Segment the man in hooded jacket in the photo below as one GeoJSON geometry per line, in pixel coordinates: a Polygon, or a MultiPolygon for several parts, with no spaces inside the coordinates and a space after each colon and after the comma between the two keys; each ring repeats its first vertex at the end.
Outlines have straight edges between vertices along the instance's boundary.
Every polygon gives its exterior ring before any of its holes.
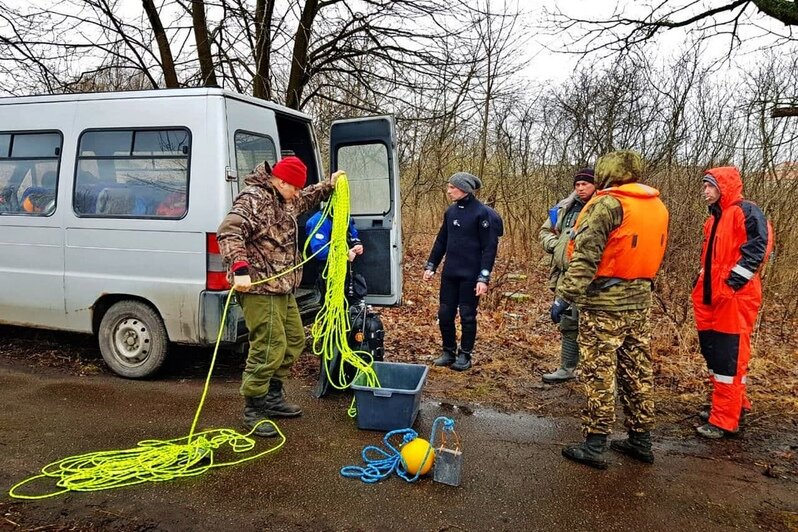
{"type": "Polygon", "coordinates": [[[668,212],[656,189],[638,182],[643,174],[643,160],[638,152],[623,150],[609,153],[599,159],[595,167],[596,184],[601,188],[583,209],[576,223],[569,267],[556,292],[557,296],[551,310],[551,318],[556,324],[572,304],[578,305],[580,314],[578,340],[581,352],[581,371],[588,402],[583,412],[584,442],[564,448],[562,453],[566,458],[600,469],[606,469],[607,437],[615,420],[616,390],[624,409],[628,438],[612,442],[612,448],[646,463],[653,463],[650,433],[654,423],[653,372],[651,361],[649,312],[651,307],[653,278],[659,270],[667,242],[668,212]]]}
{"type": "MultiPolygon", "coordinates": [[[[539,230],[539,240],[545,252],[551,254],[551,270],[549,278],[549,287],[554,293],[568,268],[567,249],[577,217],[586,203],[592,198],[596,189],[593,168],[582,168],[573,177],[574,191],[549,211],[549,215],[539,230]]],[[[572,306],[571,311],[564,314],[558,326],[562,337],[561,342],[560,365],[555,371],[542,375],[543,383],[552,384],[565,382],[575,378],[575,370],[579,362],[578,327],[578,312],[576,306],[572,306]]]]}
{"type": "Polygon", "coordinates": [[[738,170],[734,167],[721,167],[708,170],[702,180],[704,197],[709,206],[710,215],[704,225],[704,239],[701,257],[702,266],[692,292],[692,297],[701,351],[707,363],[713,388],[711,410],[699,414],[707,422],[696,429],[699,435],[709,438],[719,438],[738,431],[739,420],[752,408],[745,393],[750,352],[750,339],[762,298],[760,271],[772,249],[773,243],[772,229],[758,206],[742,197],[743,184],[738,170]]]}

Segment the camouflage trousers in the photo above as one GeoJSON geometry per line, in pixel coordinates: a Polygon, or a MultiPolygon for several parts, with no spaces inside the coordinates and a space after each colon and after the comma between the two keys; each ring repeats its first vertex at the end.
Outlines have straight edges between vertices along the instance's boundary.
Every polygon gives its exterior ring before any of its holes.
{"type": "Polygon", "coordinates": [[[636,432],[648,431],[653,428],[655,411],[653,397],[653,371],[651,363],[649,309],[616,311],[580,309],[578,342],[581,352],[581,378],[585,386],[587,404],[583,412],[583,429],[584,433],[609,434],[615,421],[616,391],[624,410],[626,428],[636,432]]]}

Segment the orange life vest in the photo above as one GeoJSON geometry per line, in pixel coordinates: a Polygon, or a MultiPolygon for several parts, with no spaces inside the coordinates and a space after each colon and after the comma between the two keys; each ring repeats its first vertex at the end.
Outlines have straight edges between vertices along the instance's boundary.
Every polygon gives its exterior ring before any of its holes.
{"type": "MultiPolygon", "coordinates": [[[[659,197],[659,191],[649,186],[638,183],[631,183],[598,191],[582,210],[574,228],[573,234],[578,235],[579,226],[592,203],[596,201],[602,196],[609,195],[618,200],[622,205],[623,217],[621,225],[610,233],[596,272],[595,277],[611,277],[629,280],[636,279],[653,279],[658,271],[665,253],[669,215],[667,209],[659,197]]],[[[569,259],[573,252],[574,240],[570,240],[568,249],[569,259]]]]}

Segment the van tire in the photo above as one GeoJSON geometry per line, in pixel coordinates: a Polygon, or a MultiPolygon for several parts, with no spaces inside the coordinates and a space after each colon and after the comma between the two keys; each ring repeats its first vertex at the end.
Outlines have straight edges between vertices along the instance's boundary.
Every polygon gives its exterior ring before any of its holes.
{"type": "Polygon", "coordinates": [[[150,306],[139,301],[123,300],[112,305],[106,312],[101,321],[98,333],[99,345],[103,358],[112,371],[125,378],[140,379],[152,376],[160,369],[166,359],[168,350],[168,339],[162,319],[150,306]]]}

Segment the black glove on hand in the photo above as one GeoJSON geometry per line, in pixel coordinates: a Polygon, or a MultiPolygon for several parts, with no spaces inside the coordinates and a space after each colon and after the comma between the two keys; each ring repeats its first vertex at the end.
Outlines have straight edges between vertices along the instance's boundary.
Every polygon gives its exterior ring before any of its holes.
{"type": "Polygon", "coordinates": [[[562,315],[571,307],[570,303],[561,298],[557,297],[552,305],[550,309],[550,315],[552,320],[554,324],[559,324],[562,318],[562,315]]]}
{"type": "Polygon", "coordinates": [[[732,271],[728,279],[726,280],[726,284],[732,288],[735,292],[741,289],[748,281],[747,279],[737,273],[732,271]]]}

